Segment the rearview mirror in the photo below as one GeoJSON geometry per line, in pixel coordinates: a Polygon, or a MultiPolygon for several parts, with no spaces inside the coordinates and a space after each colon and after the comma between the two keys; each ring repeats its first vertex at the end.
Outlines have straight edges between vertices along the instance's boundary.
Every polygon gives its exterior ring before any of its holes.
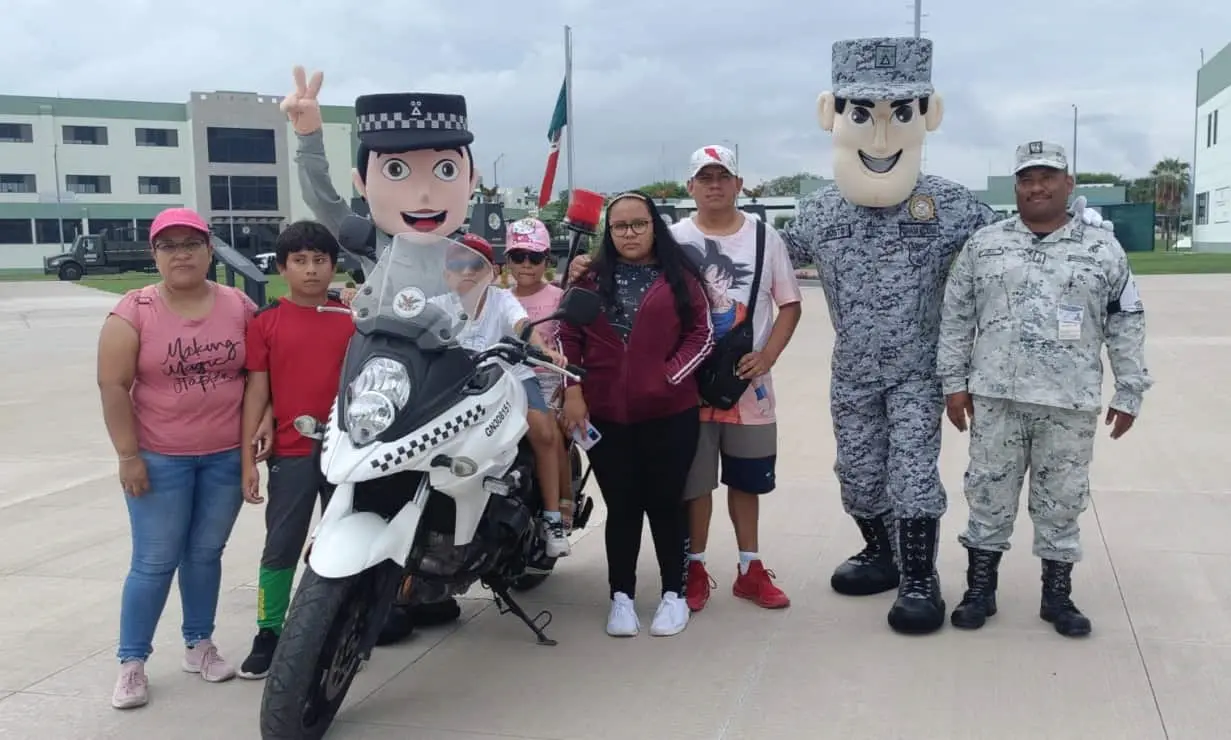
{"type": "Polygon", "coordinates": [[[601,310],[601,298],[597,293],[584,289],[573,287],[567,290],[561,300],[556,314],[559,319],[567,323],[580,326],[586,326],[592,324],[598,317],[601,310]]]}

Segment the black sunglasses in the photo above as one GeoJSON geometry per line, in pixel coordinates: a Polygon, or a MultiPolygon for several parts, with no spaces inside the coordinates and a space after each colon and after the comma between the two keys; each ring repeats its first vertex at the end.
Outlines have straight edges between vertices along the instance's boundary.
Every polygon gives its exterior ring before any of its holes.
{"type": "Polygon", "coordinates": [[[534,252],[529,252],[521,250],[511,251],[506,253],[509,261],[516,264],[521,264],[528,262],[532,265],[537,266],[543,264],[547,257],[546,253],[534,252]]]}

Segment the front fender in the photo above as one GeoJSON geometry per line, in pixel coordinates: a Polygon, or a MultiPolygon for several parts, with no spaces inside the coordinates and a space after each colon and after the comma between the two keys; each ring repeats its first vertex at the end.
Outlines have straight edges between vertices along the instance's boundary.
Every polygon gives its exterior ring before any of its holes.
{"type": "Polygon", "coordinates": [[[403,566],[411,550],[426,501],[426,490],[421,490],[389,522],[373,512],[357,512],[353,510],[354,483],[338,484],[315,533],[308,560],[311,569],[322,577],[334,579],[355,575],[387,560],[403,566]]]}

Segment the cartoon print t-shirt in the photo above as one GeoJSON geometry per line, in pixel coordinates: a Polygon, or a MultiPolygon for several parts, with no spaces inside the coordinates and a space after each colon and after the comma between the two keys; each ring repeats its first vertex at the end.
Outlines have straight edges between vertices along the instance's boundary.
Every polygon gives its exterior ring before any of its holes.
{"type": "MultiPolygon", "coordinates": [[[[715,341],[723,336],[746,318],[754,274],[756,250],[756,221],[746,215],[743,226],[734,234],[718,237],[703,235],[690,217],[670,227],[678,243],[691,245],[699,251],[699,262],[710,302],[715,341]]],[[[776,230],[767,225],[764,262],[754,316],[754,348],[759,351],[767,343],[775,318],[775,307],[800,302],[801,295],[785,244],[776,230]]],[[[704,421],[744,424],[766,424],[775,422],[775,402],[771,373],[753,380],[738,404],[727,411],[703,406],[700,417],[704,421]]]]}
{"type": "Polygon", "coordinates": [[[138,363],[132,392],[140,449],[168,455],[203,455],[235,449],[240,445],[241,410],[245,384],[246,326],[257,307],[245,294],[233,288],[210,283],[214,291],[214,303],[208,316],[197,320],[184,319],[169,308],[156,285],[128,292],[111,312],[135,327],[139,337],[138,363]]]}
{"type": "Polygon", "coordinates": [[[661,269],[655,264],[631,264],[619,262],[615,266],[615,277],[616,299],[614,305],[604,306],[605,315],[611,326],[622,339],[627,342],[637,313],[647,291],[661,274],[661,269]]]}

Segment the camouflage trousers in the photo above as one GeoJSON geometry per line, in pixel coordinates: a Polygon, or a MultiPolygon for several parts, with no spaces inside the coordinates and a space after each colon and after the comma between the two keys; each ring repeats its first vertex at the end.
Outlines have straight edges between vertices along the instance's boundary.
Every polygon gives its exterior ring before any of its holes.
{"type": "Polygon", "coordinates": [[[947,509],[946,493],[941,483],[938,470],[943,402],[939,381],[930,379],[912,380],[891,385],[858,383],[831,379],[830,404],[837,449],[834,469],[839,481],[844,509],[852,517],[869,518],[889,512],[896,518],[941,517],[947,509]]]}
{"type": "Polygon", "coordinates": [[[958,539],[967,548],[1007,552],[1018,510],[1021,490],[1029,469],[1028,510],[1034,525],[1033,554],[1044,559],[1073,563],[1081,561],[1078,517],[1089,506],[1089,470],[1098,416],[1094,413],[975,396],[969,451],[970,461],[965,477],[965,492],[970,511],[968,528],[958,539]]]}

